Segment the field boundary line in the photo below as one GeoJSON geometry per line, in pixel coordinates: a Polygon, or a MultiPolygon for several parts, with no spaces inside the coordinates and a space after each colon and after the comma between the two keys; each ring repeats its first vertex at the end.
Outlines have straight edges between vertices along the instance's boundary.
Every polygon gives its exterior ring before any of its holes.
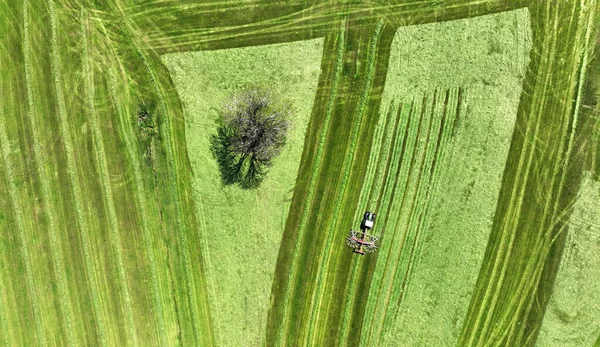
{"type": "Polygon", "coordinates": [[[315,183],[320,172],[321,161],[327,134],[339,85],[339,81],[341,77],[344,53],[345,37],[345,32],[346,22],[343,20],[339,33],[336,37],[337,43],[337,49],[336,60],[331,87],[331,93],[327,105],[323,127],[320,135],[314,162],[315,166],[312,172],[308,193],[306,199],[306,206],[301,217],[296,240],[294,246],[288,279],[284,295],[283,301],[282,324],[278,330],[275,346],[284,346],[287,339],[288,315],[288,303],[294,286],[298,255],[303,239],[306,222],[310,208],[309,204],[313,199],[315,183]]]}
{"type": "Polygon", "coordinates": [[[57,100],[60,129],[60,136],[63,140],[66,152],[67,162],[67,171],[73,192],[78,226],[80,231],[84,257],[86,277],[90,291],[93,311],[100,341],[104,345],[106,345],[106,329],[102,315],[98,294],[99,289],[94,275],[91,271],[95,268],[92,257],[88,232],[88,227],[83,214],[81,190],[79,188],[79,181],[76,174],[76,169],[74,159],[73,145],[70,136],[70,130],[67,112],[61,83],[60,66],[60,60],[58,48],[58,35],[57,31],[58,23],[51,21],[56,25],[51,25],[52,39],[52,57],[51,61],[53,77],[57,100]]]}
{"type": "Polygon", "coordinates": [[[322,273],[328,266],[331,255],[330,250],[332,245],[340,210],[343,202],[346,189],[350,176],[359,133],[362,126],[368,99],[371,93],[371,87],[372,87],[377,53],[376,51],[384,21],[379,20],[372,36],[371,41],[368,47],[367,58],[367,67],[365,73],[364,89],[361,95],[356,109],[357,116],[354,122],[354,126],[347,152],[342,165],[344,169],[335,207],[334,208],[333,217],[329,225],[329,231],[323,252],[320,258],[319,267],[317,272],[316,287],[313,292],[311,300],[311,315],[309,321],[309,328],[307,336],[307,340],[310,347],[314,339],[314,327],[319,318],[321,302],[321,286],[326,286],[327,279],[327,275],[322,273]]]}
{"type": "MultiPolygon", "coordinates": [[[[31,40],[29,30],[29,22],[28,15],[29,1],[25,0],[23,4],[24,14],[24,23],[23,44],[25,75],[27,94],[27,104],[28,108],[27,115],[31,123],[32,138],[36,167],[39,175],[42,188],[43,200],[43,204],[48,220],[48,234],[50,238],[50,245],[52,261],[57,279],[57,286],[62,299],[59,300],[59,307],[65,321],[67,342],[71,346],[75,346],[74,328],[72,317],[72,306],[68,290],[65,281],[66,276],[62,259],[60,245],[57,237],[58,231],[56,227],[53,209],[50,202],[51,198],[48,173],[44,165],[44,159],[39,138],[39,129],[33,99],[34,98],[32,70],[32,63],[30,53],[31,40]]],[[[52,0],[50,0],[49,12],[51,17],[55,14],[52,0]]],[[[54,18],[51,18],[51,27],[54,23],[54,18]]]]}
{"type": "Polygon", "coordinates": [[[130,292],[125,272],[121,248],[121,241],[118,232],[119,228],[117,214],[114,206],[113,195],[110,183],[108,167],[102,134],[99,127],[95,105],[94,70],[90,63],[93,62],[93,57],[90,53],[87,32],[90,19],[86,16],[81,18],[82,24],[84,90],[86,95],[88,109],[87,113],[91,121],[91,126],[93,137],[94,147],[99,165],[98,170],[103,192],[103,197],[108,213],[108,219],[110,226],[110,243],[113,250],[118,271],[118,284],[124,299],[124,305],[128,338],[137,346],[137,339],[132,310],[130,292]]]}

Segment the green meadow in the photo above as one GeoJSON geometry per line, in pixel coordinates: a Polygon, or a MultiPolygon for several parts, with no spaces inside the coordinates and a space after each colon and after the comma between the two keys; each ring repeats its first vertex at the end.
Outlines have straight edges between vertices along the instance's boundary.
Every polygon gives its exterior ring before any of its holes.
{"type": "Polygon", "coordinates": [[[600,8],[597,0],[305,1],[301,2],[129,0],[10,0],[0,4],[0,346],[336,346],[600,346],[598,267],[600,147],[600,40],[600,8]],[[294,106],[287,142],[259,189],[248,191],[222,184],[209,142],[218,127],[221,106],[235,93],[248,86],[263,86],[294,106]],[[371,233],[379,238],[379,251],[360,256],[345,245],[349,230],[358,228],[366,209],[378,214],[371,233]]]}

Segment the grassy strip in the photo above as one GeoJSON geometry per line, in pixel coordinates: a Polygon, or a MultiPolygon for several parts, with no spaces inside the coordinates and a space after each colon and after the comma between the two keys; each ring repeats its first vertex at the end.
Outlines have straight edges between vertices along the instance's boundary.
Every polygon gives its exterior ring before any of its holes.
{"type": "Polygon", "coordinates": [[[75,173],[74,153],[72,141],[70,137],[70,130],[62,86],[60,68],[60,59],[59,55],[57,31],[58,24],[51,17],[52,47],[52,72],[56,93],[60,126],[60,135],[64,142],[67,160],[67,171],[74,196],[74,200],[77,217],[77,221],[82,240],[86,276],[90,290],[94,317],[98,330],[101,344],[106,344],[106,329],[103,318],[101,306],[98,295],[99,290],[93,273],[92,273],[94,266],[91,254],[91,249],[87,224],[83,215],[82,200],[78,177],[75,173]]]}
{"type": "MultiPolygon", "coordinates": [[[[573,121],[570,127],[566,126],[562,128],[561,142],[566,141],[567,145],[564,164],[557,162],[554,167],[554,173],[551,186],[554,186],[554,179],[560,176],[558,187],[559,192],[563,190],[566,175],[560,175],[559,165],[569,166],[574,143],[575,131],[577,127],[578,116],[582,98],[582,92],[584,84],[586,67],[588,62],[588,48],[595,10],[596,6],[591,6],[592,10],[587,13],[587,18],[583,17],[580,11],[576,37],[584,37],[584,40],[577,40],[584,43],[583,53],[579,64],[572,67],[572,74],[575,75],[579,72],[577,79],[571,82],[571,90],[576,90],[573,121]]],[[[551,250],[551,244],[554,242],[552,233],[543,229],[548,216],[550,216],[552,223],[552,227],[556,226],[560,220],[562,222],[564,216],[558,216],[565,212],[559,210],[559,201],[552,199],[551,191],[545,203],[540,233],[545,233],[545,237],[539,241],[545,243],[546,250],[540,254],[549,254],[551,250]],[[553,204],[552,213],[548,213],[551,204],[553,204]]],[[[519,298],[516,312],[522,311],[527,297],[520,290],[531,292],[535,285],[536,279],[538,280],[541,275],[541,266],[536,269],[539,275],[527,275],[528,266],[522,279],[529,279],[528,284],[517,287],[515,298],[519,298]]],[[[510,341],[516,340],[517,342],[523,338],[523,329],[516,333],[517,321],[519,317],[513,316],[507,340],[510,341]]],[[[528,316],[531,309],[530,307],[526,309],[525,316],[528,316]]],[[[504,323],[506,318],[500,320],[500,326],[504,323]]],[[[572,59],[578,60],[577,56],[572,59]]],[[[572,99],[571,95],[566,98],[572,99]]]]}
{"type": "MultiPolygon", "coordinates": [[[[386,146],[383,135],[386,131],[390,117],[390,113],[395,114],[395,103],[392,102],[385,113],[386,117],[380,117],[374,133],[373,142],[369,157],[371,160],[368,165],[366,177],[361,190],[361,196],[355,214],[353,221],[353,225],[357,225],[360,221],[362,211],[366,209],[371,209],[376,210],[377,201],[372,198],[367,202],[373,190],[373,185],[382,163],[387,162],[379,159],[383,150],[389,151],[389,146],[386,146]]],[[[359,262],[354,256],[352,266],[352,272],[348,286],[347,298],[342,315],[341,332],[338,346],[346,345],[350,329],[350,322],[355,300],[356,290],[356,281],[359,271],[359,262]]],[[[386,139],[390,139],[389,135],[386,139]]]]}
{"type": "MultiPolygon", "coordinates": [[[[49,183],[50,179],[46,167],[45,169],[43,151],[39,139],[40,138],[37,121],[38,114],[35,110],[32,72],[33,66],[32,60],[30,55],[31,39],[29,20],[28,15],[29,1],[24,1],[23,5],[24,11],[24,20],[23,47],[25,66],[25,81],[27,88],[27,99],[28,110],[27,115],[31,123],[32,137],[35,161],[42,188],[42,196],[44,207],[48,220],[48,233],[50,241],[50,245],[52,261],[55,271],[59,294],[62,299],[59,302],[60,311],[65,321],[65,331],[67,338],[67,342],[70,346],[74,346],[76,340],[74,335],[75,331],[72,319],[72,307],[67,288],[65,269],[63,265],[58,236],[59,231],[57,229],[51,203],[51,196],[49,183]]],[[[54,15],[53,1],[50,1],[50,16],[54,15]]],[[[51,25],[55,24],[52,17],[51,25]]]]}
{"type": "MultiPolygon", "coordinates": [[[[136,16],[133,20],[146,31],[150,46],[162,53],[180,51],[225,48],[237,47],[241,45],[252,45],[290,41],[289,37],[299,40],[323,36],[331,33],[331,27],[340,24],[339,13],[346,13],[349,20],[367,22],[371,22],[386,15],[394,24],[405,25],[418,24],[469,17],[479,15],[505,11],[526,6],[527,2],[522,0],[510,2],[495,0],[472,1],[457,3],[452,0],[434,4],[420,0],[407,3],[393,4],[366,4],[361,3],[341,4],[314,4],[310,7],[291,5],[276,11],[269,11],[270,3],[256,4],[253,10],[243,9],[239,11],[229,11],[221,16],[213,14],[206,15],[201,7],[195,8],[173,3],[161,7],[161,11],[149,16],[136,16]],[[290,12],[291,6],[298,6],[295,12],[290,12]],[[198,26],[198,23],[207,23],[207,27],[198,26]]],[[[130,10],[130,17],[138,11],[143,11],[143,7],[130,10]]]]}
{"type": "Polygon", "coordinates": [[[111,247],[113,249],[118,275],[117,279],[119,288],[124,301],[124,308],[126,320],[127,337],[130,344],[137,345],[137,335],[135,329],[131,304],[130,290],[128,285],[124,267],[119,230],[116,212],[113,200],[113,194],[110,181],[108,177],[108,168],[102,135],[98,123],[95,105],[94,71],[90,64],[93,58],[89,50],[87,32],[88,30],[89,20],[86,16],[82,21],[83,61],[84,88],[87,99],[87,115],[90,120],[94,145],[95,150],[99,165],[99,174],[103,192],[103,196],[106,207],[108,211],[109,231],[111,247]]]}
{"type": "MultiPolygon", "coordinates": [[[[420,106],[419,103],[413,104],[406,104],[398,108],[398,113],[394,115],[397,120],[393,141],[390,144],[392,151],[391,157],[386,158],[385,183],[381,195],[375,194],[378,198],[378,208],[380,219],[383,215],[384,221],[382,243],[377,260],[377,264],[384,259],[388,259],[391,247],[389,241],[387,244],[383,242],[389,238],[394,241],[397,228],[393,227],[397,224],[398,215],[393,212],[398,210],[396,204],[392,200],[393,194],[399,182],[398,175],[405,171],[408,165],[403,165],[399,171],[397,166],[413,153],[417,132],[408,130],[415,128],[410,119],[417,118],[416,114],[420,114],[419,110],[420,106]]],[[[369,294],[365,311],[363,327],[363,333],[361,333],[360,346],[369,345],[373,328],[377,326],[375,321],[376,313],[379,309],[377,303],[381,287],[381,283],[385,278],[385,272],[376,266],[374,272],[369,290],[369,294]]],[[[420,117],[417,121],[420,123],[420,117]]]]}
{"type": "MultiPolygon", "coordinates": [[[[117,63],[117,67],[111,66],[108,70],[109,92],[111,99],[117,110],[120,127],[127,154],[128,162],[132,164],[135,204],[140,212],[140,216],[139,220],[142,230],[142,242],[144,246],[144,253],[149,265],[151,296],[157,322],[157,334],[164,346],[165,344],[166,332],[162,301],[160,294],[158,275],[158,267],[152,239],[152,233],[147,216],[149,216],[147,208],[148,203],[144,191],[144,182],[141,169],[142,160],[139,157],[135,143],[135,136],[130,125],[133,113],[126,102],[122,100],[129,100],[129,84],[123,66],[117,63]],[[121,85],[119,81],[125,86],[125,96],[117,91],[117,86],[121,85]],[[118,76],[123,77],[118,80],[118,76]]],[[[115,47],[111,45],[113,56],[118,56],[115,47]]],[[[107,36],[106,28],[101,26],[107,36]]]]}
{"type": "MultiPolygon", "coordinates": [[[[385,326],[387,309],[390,299],[395,277],[395,269],[402,256],[410,246],[407,239],[411,234],[411,228],[414,223],[415,217],[418,213],[420,205],[420,197],[422,186],[422,182],[423,168],[428,150],[429,144],[427,140],[431,132],[431,127],[433,122],[431,118],[431,112],[434,98],[430,99],[425,97],[419,126],[416,132],[417,144],[412,154],[412,158],[409,171],[406,177],[406,187],[402,194],[402,200],[397,217],[399,224],[396,224],[394,235],[399,231],[402,238],[392,237],[392,249],[396,249],[400,252],[390,252],[385,265],[385,274],[391,274],[384,277],[384,295],[380,313],[376,315],[381,318],[381,322],[376,328],[375,340],[378,345],[385,326]],[[408,203],[408,210],[407,215],[403,213],[408,203]],[[424,125],[426,128],[424,138],[422,134],[424,125]],[[399,223],[403,220],[407,220],[406,225],[399,223]],[[416,169],[414,165],[417,157],[418,163],[416,169]],[[413,178],[413,172],[416,176],[416,179],[413,178]],[[409,218],[399,218],[405,216],[409,218]],[[403,225],[399,229],[398,225],[403,225]]],[[[404,181],[404,176],[399,176],[400,182],[404,181]]]]}
{"type": "Polygon", "coordinates": [[[5,169],[5,178],[8,183],[9,193],[9,197],[13,211],[13,213],[17,226],[17,233],[21,246],[19,250],[25,266],[25,274],[27,289],[27,294],[30,298],[33,311],[34,330],[36,334],[38,345],[43,346],[48,345],[44,335],[39,301],[33,277],[34,276],[31,263],[29,250],[27,245],[24,220],[12,166],[10,159],[10,152],[8,138],[5,127],[4,119],[0,119],[0,149],[2,153],[3,165],[5,169]]]}
{"type": "MultiPolygon", "coordinates": [[[[337,40],[337,54],[331,90],[332,92],[327,105],[323,126],[320,135],[314,162],[316,163],[312,171],[310,183],[306,201],[306,206],[301,217],[296,240],[293,251],[288,281],[287,281],[283,299],[284,305],[282,315],[283,321],[278,330],[277,335],[276,345],[285,345],[289,321],[288,314],[288,303],[290,299],[296,276],[299,251],[301,247],[305,232],[310,203],[313,199],[315,185],[320,172],[321,160],[332,114],[336,95],[342,71],[345,40],[345,32],[341,28],[337,40]]],[[[342,28],[346,28],[346,23],[344,22],[342,28]]]]}
{"type": "MultiPolygon", "coordinates": [[[[364,88],[358,103],[351,139],[342,166],[344,169],[336,203],[333,212],[333,216],[327,230],[335,230],[336,225],[346,188],[350,175],[351,166],[354,156],[359,132],[366,109],[367,101],[370,95],[373,80],[377,45],[383,24],[381,19],[378,23],[373,35],[367,56],[364,88]]],[[[327,266],[329,262],[331,245],[333,244],[333,237],[335,233],[329,232],[321,258],[326,260],[321,262],[317,273],[316,284],[316,288],[313,293],[311,304],[311,314],[308,333],[306,342],[311,346],[314,342],[314,330],[319,314],[322,293],[321,286],[326,285],[326,280],[322,280],[325,275],[324,270],[327,266]]]]}
{"type": "Polygon", "coordinates": [[[552,283],[557,268],[553,256],[559,255],[565,238],[560,236],[564,219],[551,211],[558,212],[562,215],[567,211],[572,191],[564,189],[562,183],[570,155],[570,149],[573,137],[568,135],[574,128],[573,111],[577,106],[566,100],[575,99],[581,66],[581,58],[587,49],[587,40],[583,37],[589,27],[590,9],[594,7],[580,7],[579,2],[561,3],[561,9],[550,7],[532,7],[537,13],[536,22],[542,26],[536,32],[538,53],[529,78],[534,79],[533,92],[521,105],[519,113],[526,129],[525,134],[517,134],[510,152],[518,151],[519,160],[515,171],[514,160],[507,168],[507,174],[513,181],[501,197],[493,233],[460,341],[467,345],[480,345],[496,340],[509,344],[531,343],[535,339],[549,295],[544,293],[550,289],[542,285],[552,283]],[[539,224],[522,226],[522,216],[527,216],[526,220],[539,220],[539,224]],[[526,188],[531,180],[537,189],[526,188]],[[514,303],[509,306],[497,304],[506,301],[514,303]],[[515,296],[526,291],[517,301],[515,296]],[[557,73],[556,64],[563,66],[557,73]],[[550,94],[560,96],[556,98],[548,98],[550,94]],[[534,299],[540,304],[533,307],[534,299]],[[549,120],[547,114],[555,115],[549,120]],[[503,317],[512,317],[508,322],[503,317]],[[528,245],[526,250],[522,245],[528,245]]]}
{"type": "MultiPolygon", "coordinates": [[[[426,143],[426,147],[423,154],[420,172],[419,185],[413,204],[417,205],[415,211],[411,216],[410,225],[406,230],[404,243],[398,259],[395,263],[393,279],[390,284],[388,296],[388,302],[397,303],[396,307],[400,304],[409,280],[410,271],[413,264],[415,250],[425,216],[425,212],[429,204],[429,196],[431,189],[431,184],[433,180],[432,171],[436,158],[439,140],[441,123],[441,116],[440,97],[435,91],[432,101],[431,109],[425,112],[432,114],[432,119],[429,125],[426,143]],[[435,149],[431,150],[430,146],[435,145],[435,149]],[[397,280],[401,275],[402,281],[397,280]],[[400,275],[401,270],[405,273],[400,275]],[[409,247],[409,251],[405,250],[409,247]]],[[[383,331],[386,331],[393,321],[394,314],[387,314],[391,305],[387,304],[384,312],[383,331]]],[[[392,309],[393,312],[397,311],[392,309]]]]}
{"type": "MultiPolygon", "coordinates": [[[[173,117],[177,112],[170,112],[166,94],[163,84],[159,82],[158,77],[149,62],[145,52],[136,45],[136,50],[144,65],[150,77],[151,83],[155,92],[159,99],[159,106],[162,111],[163,115],[172,115],[169,117],[164,117],[160,123],[165,145],[167,161],[167,172],[168,180],[167,184],[174,201],[177,227],[180,231],[176,233],[177,239],[179,260],[183,266],[183,275],[186,285],[186,294],[188,302],[188,306],[191,316],[191,327],[195,343],[198,344],[205,340],[205,335],[209,340],[213,340],[213,334],[201,334],[198,328],[198,326],[202,320],[194,303],[194,298],[205,298],[205,294],[200,296],[196,294],[195,284],[192,279],[194,275],[191,271],[191,264],[190,253],[187,236],[188,228],[184,220],[181,197],[188,194],[181,192],[178,186],[181,184],[180,173],[175,155],[174,142],[171,137],[173,117]]],[[[206,329],[209,328],[209,310],[207,306],[206,300],[202,300],[206,329]]],[[[190,217],[194,217],[192,211],[190,217]]]]}

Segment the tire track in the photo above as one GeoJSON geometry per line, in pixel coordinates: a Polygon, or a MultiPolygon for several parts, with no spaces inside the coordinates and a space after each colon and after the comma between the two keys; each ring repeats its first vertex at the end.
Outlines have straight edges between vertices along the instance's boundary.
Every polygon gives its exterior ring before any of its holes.
{"type": "MultiPolygon", "coordinates": [[[[180,182],[177,164],[175,160],[173,148],[174,144],[171,138],[171,118],[167,117],[168,120],[163,123],[166,130],[162,132],[166,143],[168,175],[172,177],[169,181],[175,202],[176,218],[177,228],[181,231],[177,233],[177,241],[180,248],[179,257],[184,269],[183,272],[185,279],[187,291],[186,295],[188,301],[192,322],[192,329],[196,345],[199,344],[201,340],[197,325],[200,320],[193,298],[197,297],[194,284],[190,279],[191,273],[190,269],[191,263],[189,253],[189,248],[186,233],[186,226],[183,220],[183,213],[181,209],[181,201],[178,187],[174,184],[180,182]]],[[[136,50],[144,65],[149,75],[154,89],[160,100],[159,104],[165,116],[171,114],[168,110],[164,88],[158,81],[155,74],[146,57],[146,54],[136,45],[136,50]]],[[[209,310],[205,302],[204,309],[205,317],[209,317],[209,310]]]]}
{"type": "Polygon", "coordinates": [[[99,165],[98,169],[102,187],[105,204],[108,211],[109,231],[111,247],[113,249],[118,273],[118,285],[124,300],[124,308],[126,320],[127,337],[133,345],[137,345],[137,336],[133,319],[130,292],[125,272],[121,247],[121,241],[119,235],[119,225],[113,199],[113,194],[111,189],[107,163],[102,134],[99,128],[95,106],[95,91],[93,78],[94,74],[93,69],[89,63],[94,60],[90,53],[87,35],[89,20],[86,14],[81,20],[81,32],[83,44],[83,63],[84,87],[87,100],[88,115],[90,120],[95,150],[99,165]]]}
{"type": "MultiPolygon", "coordinates": [[[[415,128],[411,119],[417,118],[417,129],[420,129],[421,117],[414,116],[421,113],[420,109],[421,107],[420,103],[414,101],[408,106],[400,108],[395,116],[400,118],[396,123],[395,135],[392,141],[392,155],[388,162],[386,171],[385,186],[378,199],[381,203],[380,214],[384,216],[382,243],[388,237],[389,231],[392,242],[394,240],[397,228],[392,227],[390,232],[387,225],[396,225],[399,216],[393,212],[398,210],[398,208],[394,208],[398,202],[394,197],[396,196],[395,192],[399,181],[398,177],[407,170],[406,167],[410,170],[410,166],[405,165],[398,168],[398,166],[407,156],[412,155],[417,137],[417,132],[410,130],[415,128]],[[400,146],[396,143],[400,139],[400,146]]],[[[372,330],[376,327],[375,320],[377,317],[379,294],[381,290],[381,282],[385,280],[385,272],[376,266],[374,272],[369,291],[369,296],[373,300],[368,300],[366,307],[360,344],[361,346],[370,345],[372,330]]],[[[377,264],[382,259],[389,259],[391,246],[387,247],[383,246],[380,250],[377,260],[377,264]]],[[[403,199],[405,187],[408,182],[406,181],[399,197],[403,199]]]]}
{"type": "Polygon", "coordinates": [[[285,345],[288,326],[288,305],[294,285],[297,269],[297,260],[304,236],[309,209],[310,202],[313,202],[314,189],[320,170],[323,151],[336,97],[342,70],[344,53],[345,37],[345,30],[346,24],[344,21],[337,38],[338,42],[336,60],[333,79],[331,87],[332,92],[327,105],[323,128],[320,135],[315,158],[315,166],[313,170],[306,200],[306,206],[302,214],[295,244],[292,256],[290,274],[287,282],[283,300],[284,306],[282,314],[283,322],[278,331],[277,338],[275,345],[280,346],[285,345]]]}
{"type": "MultiPolygon", "coordinates": [[[[475,322],[472,326],[477,327],[475,331],[470,334],[466,343],[467,346],[472,346],[476,337],[480,337],[479,341],[476,346],[481,346],[484,340],[483,336],[479,336],[478,331],[486,332],[491,322],[492,315],[487,313],[494,310],[496,304],[498,299],[498,294],[492,294],[493,288],[501,287],[504,280],[505,270],[512,252],[515,235],[526,186],[525,184],[518,184],[521,180],[525,181],[529,174],[534,155],[534,151],[529,149],[534,145],[530,142],[525,142],[524,147],[519,156],[519,163],[517,169],[516,181],[510,195],[510,210],[507,212],[508,218],[504,219],[500,234],[501,239],[499,248],[495,256],[491,271],[490,280],[484,292],[483,299],[481,306],[475,317],[475,322]],[[478,328],[484,315],[486,316],[481,329],[478,328]],[[487,307],[487,303],[491,298],[490,307],[487,307]],[[502,266],[498,263],[502,259],[502,266]],[[494,279],[499,276],[497,282],[494,279]],[[519,185],[521,189],[517,192],[519,185]],[[521,170],[525,171],[521,175],[521,170]]],[[[548,56],[543,56],[549,62],[542,86],[534,90],[534,99],[541,94],[541,100],[545,99],[546,91],[553,65],[548,56]]],[[[536,105],[539,107],[535,117],[534,134],[538,134],[541,124],[541,107],[543,101],[536,105]]],[[[551,38],[553,43],[550,48],[553,53],[556,48],[557,38],[557,32],[555,29],[551,38]]],[[[531,131],[531,123],[528,122],[524,137],[527,138],[531,131]]],[[[554,20],[554,27],[556,30],[558,23],[558,12],[557,11],[554,20]]]]}
{"type": "MultiPolygon", "coordinates": [[[[377,211],[377,201],[371,198],[370,201],[364,202],[369,199],[371,194],[374,189],[373,185],[380,167],[384,161],[380,159],[381,153],[387,147],[383,140],[383,135],[389,124],[388,122],[390,115],[395,113],[395,103],[392,102],[385,113],[386,117],[380,117],[374,134],[373,143],[369,157],[373,159],[368,163],[367,174],[367,178],[361,189],[361,196],[353,220],[353,225],[358,225],[360,217],[360,211],[371,208],[377,211]]],[[[357,288],[356,279],[360,265],[356,257],[353,257],[352,272],[348,286],[349,290],[342,315],[342,321],[340,338],[338,343],[338,347],[347,344],[350,325],[350,320],[354,307],[354,303],[357,299],[355,297],[357,288]]]]}
{"type": "Polygon", "coordinates": [[[370,94],[375,68],[375,59],[378,42],[384,22],[381,19],[378,23],[371,40],[367,57],[364,88],[357,107],[357,116],[355,120],[349,147],[342,166],[344,168],[341,185],[339,189],[336,203],[334,208],[333,217],[329,225],[329,231],[323,252],[319,259],[325,259],[320,264],[317,274],[317,281],[316,288],[313,293],[310,308],[311,313],[307,341],[310,345],[314,345],[314,329],[319,315],[321,300],[321,287],[326,285],[326,275],[324,275],[324,271],[328,266],[331,255],[330,251],[333,241],[335,235],[334,231],[336,226],[348,182],[350,177],[350,173],[360,129],[366,109],[366,105],[370,94]]]}
{"type": "Polygon", "coordinates": [[[25,274],[27,290],[27,294],[30,298],[33,312],[34,329],[39,346],[46,346],[47,344],[43,331],[42,319],[40,309],[40,305],[34,281],[34,276],[30,259],[30,255],[26,239],[24,219],[18,194],[18,190],[15,181],[12,165],[10,161],[10,153],[8,137],[6,132],[4,120],[4,115],[0,113],[0,148],[2,155],[3,165],[5,169],[5,178],[8,184],[9,192],[9,197],[17,226],[17,233],[19,241],[22,245],[19,248],[25,267],[25,274]]]}
{"type": "Polygon", "coordinates": [[[394,149],[391,157],[382,160],[381,166],[384,162],[392,163],[387,169],[385,188],[380,199],[382,206],[378,207],[381,216],[385,217],[384,228],[388,229],[391,224],[392,234],[384,231],[384,236],[389,247],[382,247],[372,282],[361,337],[361,345],[366,346],[381,343],[387,329],[393,324],[400,309],[400,305],[408,284],[411,271],[418,259],[420,233],[426,223],[430,200],[429,194],[436,189],[441,164],[444,159],[445,150],[455,124],[455,115],[460,107],[457,99],[458,89],[446,91],[436,91],[433,98],[423,97],[423,108],[418,103],[409,109],[409,117],[405,111],[398,112],[397,118],[403,119],[415,117],[420,113],[419,124],[400,125],[395,132],[395,139],[401,140],[401,130],[406,129],[408,137],[399,145],[393,140],[391,145],[394,149]],[[407,225],[400,223],[408,217],[407,225]],[[393,164],[402,162],[400,168],[393,164]],[[403,188],[395,189],[399,183],[403,188]],[[413,201],[409,205],[407,199],[413,201]],[[390,199],[392,206],[388,207],[390,199]],[[411,177],[418,174],[418,178],[411,177]]]}
{"type": "Polygon", "coordinates": [[[99,297],[99,290],[94,271],[95,267],[91,252],[91,248],[88,230],[89,228],[85,219],[82,203],[82,195],[80,189],[80,184],[76,172],[76,167],[72,141],[69,134],[71,134],[62,86],[60,68],[60,55],[58,47],[58,24],[55,18],[51,16],[52,47],[51,51],[52,55],[52,72],[57,99],[59,122],[60,126],[59,132],[64,144],[67,158],[67,171],[74,196],[74,201],[77,218],[77,224],[80,232],[83,250],[85,265],[85,271],[90,291],[93,311],[97,327],[99,340],[102,345],[107,345],[106,334],[106,327],[104,321],[103,312],[99,297]]]}
{"type": "Polygon", "coordinates": [[[133,144],[133,135],[127,121],[127,117],[131,114],[128,107],[124,106],[116,90],[117,80],[116,74],[113,68],[108,68],[111,98],[119,111],[119,121],[124,140],[128,158],[133,171],[136,206],[140,212],[140,221],[142,229],[142,241],[144,245],[144,254],[146,254],[150,269],[150,284],[152,300],[155,311],[158,328],[158,336],[160,340],[166,336],[166,330],[164,321],[162,304],[158,282],[158,273],[155,256],[154,249],[152,245],[151,233],[146,216],[148,216],[146,207],[147,203],[143,191],[143,181],[140,169],[140,161],[133,144]]]}
{"type": "MultiPolygon", "coordinates": [[[[58,288],[61,299],[59,301],[60,312],[65,319],[67,342],[70,346],[76,345],[75,330],[72,318],[72,306],[69,293],[67,289],[65,268],[63,264],[61,253],[60,244],[58,240],[58,233],[51,203],[51,190],[49,184],[50,178],[44,164],[43,150],[40,143],[39,128],[37,122],[38,113],[35,110],[34,101],[33,79],[32,75],[33,65],[30,55],[31,43],[30,38],[28,12],[29,6],[29,1],[25,0],[23,4],[24,12],[24,22],[23,45],[25,68],[25,77],[27,89],[27,101],[28,109],[27,116],[31,123],[32,137],[35,161],[42,188],[42,194],[43,204],[48,220],[48,234],[50,238],[50,245],[52,261],[55,271],[58,288]]],[[[54,2],[49,0],[49,10],[51,18],[51,25],[55,24],[54,2]]]]}

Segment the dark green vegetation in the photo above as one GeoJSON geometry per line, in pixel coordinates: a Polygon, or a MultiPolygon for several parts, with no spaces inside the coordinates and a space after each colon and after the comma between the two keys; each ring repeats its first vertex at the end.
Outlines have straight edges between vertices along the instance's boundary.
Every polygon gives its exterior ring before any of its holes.
{"type": "MultiPolygon", "coordinates": [[[[29,0],[0,2],[0,212],[0,340],[2,345],[217,345],[207,282],[206,228],[196,212],[189,159],[209,153],[192,153],[187,149],[183,105],[160,55],[166,53],[252,46],[324,37],[320,74],[315,97],[304,101],[312,107],[272,283],[270,305],[263,339],[248,342],[255,345],[375,345],[382,340],[394,346],[412,293],[419,294],[417,266],[428,258],[419,244],[419,231],[436,205],[426,197],[440,187],[453,140],[451,134],[460,131],[466,96],[478,95],[471,83],[430,86],[419,98],[399,92],[395,101],[383,99],[394,37],[399,28],[526,8],[529,13],[532,43],[511,138],[483,258],[470,259],[481,266],[463,314],[439,345],[484,346],[529,346],[536,343],[564,251],[568,254],[569,217],[577,215],[577,197],[585,170],[597,180],[600,166],[598,101],[598,66],[594,48],[598,40],[598,4],[596,0],[507,1],[496,0],[394,1],[361,3],[329,2],[288,3],[264,1],[223,2],[110,0],[106,2],[55,0],[29,0]],[[359,259],[343,248],[343,237],[365,208],[373,206],[383,212],[376,225],[391,251],[359,259]],[[396,304],[389,313],[370,292],[374,282],[396,304]],[[388,259],[394,271],[378,271],[378,264],[388,259]],[[392,248],[404,239],[407,248],[392,248]],[[404,182],[407,194],[400,194],[404,182]]],[[[490,45],[490,54],[503,51],[503,40],[490,45]]],[[[516,19],[513,31],[525,29],[516,19]]]]}
{"type": "Polygon", "coordinates": [[[287,132],[290,126],[291,106],[283,103],[269,91],[252,87],[242,91],[239,91],[226,102],[221,111],[217,133],[211,137],[211,151],[218,164],[222,180],[225,185],[237,184],[244,189],[257,189],[264,179],[273,161],[279,154],[286,142],[287,132]]]}

